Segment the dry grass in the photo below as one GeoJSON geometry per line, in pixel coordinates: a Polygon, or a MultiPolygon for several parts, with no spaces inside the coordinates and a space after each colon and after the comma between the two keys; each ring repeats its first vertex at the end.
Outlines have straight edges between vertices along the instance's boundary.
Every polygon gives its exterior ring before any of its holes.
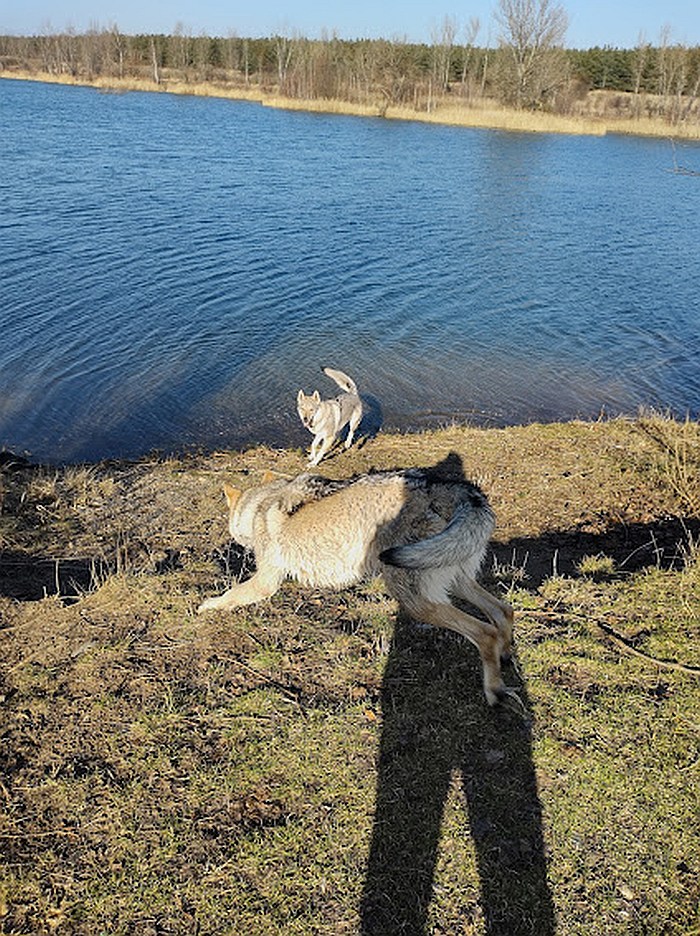
{"type": "Polygon", "coordinates": [[[577,134],[601,136],[611,132],[647,136],[693,140],[700,139],[700,122],[685,122],[672,125],[660,117],[630,117],[612,105],[625,95],[590,91],[590,105],[587,99],[578,106],[578,114],[559,115],[542,112],[516,111],[487,100],[456,104],[453,98],[437,99],[430,110],[391,105],[380,99],[370,104],[330,99],[307,100],[280,96],[273,90],[257,86],[227,85],[214,82],[191,83],[171,78],[158,83],[144,79],[95,78],[90,80],[66,75],[57,75],[13,70],[0,72],[0,77],[96,87],[106,92],[153,91],[185,95],[219,97],[234,100],[246,100],[281,109],[416,121],[456,126],[496,129],[517,132],[535,132],[577,134]]]}
{"type": "Polygon", "coordinates": [[[385,102],[378,101],[372,105],[362,105],[340,100],[324,99],[307,100],[286,98],[277,96],[267,96],[261,101],[264,105],[281,109],[374,117],[380,116],[387,119],[406,120],[456,126],[499,129],[518,132],[538,132],[601,135],[606,134],[606,125],[599,120],[513,110],[488,102],[468,106],[442,102],[429,111],[419,110],[404,106],[387,106],[385,102]]]}
{"type": "Polygon", "coordinates": [[[500,106],[494,102],[484,101],[469,106],[441,103],[428,113],[418,113],[407,108],[389,108],[385,116],[398,119],[420,120],[424,122],[469,127],[499,129],[515,132],[536,132],[602,136],[611,129],[608,123],[600,120],[541,112],[519,111],[500,106]]]}
{"type": "Polygon", "coordinates": [[[674,468],[681,452],[685,479],[698,477],[697,426],[649,415],[637,420],[483,430],[457,427],[418,435],[383,435],[321,464],[323,474],[341,476],[375,467],[434,464],[454,451],[489,493],[500,520],[486,577],[517,606],[517,659],[505,678],[519,690],[526,709],[489,710],[483,701],[476,653],[464,641],[395,620],[395,609],[378,582],[332,595],[287,586],[265,605],[201,619],[195,606],[240,569],[240,557],[227,547],[220,482],[254,483],[266,467],[291,474],[304,466],[303,452],[260,449],[171,460],[54,469],[17,465],[3,468],[0,569],[0,753],[5,768],[0,786],[0,932],[23,934],[256,934],[388,934],[578,936],[693,933],[698,929],[700,709],[697,649],[700,632],[700,519],[674,468]],[[100,563],[100,575],[77,589],[51,565],[56,556],[64,563],[100,563]]]}
{"type": "Polygon", "coordinates": [[[682,423],[677,423],[659,414],[651,413],[640,418],[640,427],[658,444],[658,453],[655,468],[664,478],[689,513],[696,515],[700,514],[700,428],[697,422],[687,419],[682,423]]]}

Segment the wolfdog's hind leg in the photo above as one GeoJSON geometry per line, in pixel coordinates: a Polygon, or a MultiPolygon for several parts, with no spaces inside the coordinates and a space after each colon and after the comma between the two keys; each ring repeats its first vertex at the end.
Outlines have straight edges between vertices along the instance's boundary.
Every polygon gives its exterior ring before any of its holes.
{"type": "Polygon", "coordinates": [[[362,420],[362,414],[361,410],[358,414],[353,416],[350,421],[348,432],[345,442],[345,448],[348,449],[351,447],[356,432],[362,420]]]}
{"type": "Polygon", "coordinates": [[[455,584],[454,591],[456,596],[463,598],[481,610],[498,629],[501,635],[501,657],[505,660],[509,659],[511,650],[514,617],[514,613],[511,606],[490,593],[474,580],[464,577],[460,577],[455,584]]]}
{"type": "Polygon", "coordinates": [[[457,632],[468,639],[478,648],[482,663],[484,691],[488,704],[493,706],[509,694],[503,682],[500,666],[500,652],[502,641],[499,629],[495,624],[483,622],[450,604],[432,602],[422,598],[417,598],[409,604],[403,602],[413,617],[421,621],[457,632]]]}

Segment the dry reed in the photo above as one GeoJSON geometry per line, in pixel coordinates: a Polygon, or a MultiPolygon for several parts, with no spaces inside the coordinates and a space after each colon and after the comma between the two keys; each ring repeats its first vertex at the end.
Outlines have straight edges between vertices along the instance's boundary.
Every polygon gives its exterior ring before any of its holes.
{"type": "Polygon", "coordinates": [[[63,75],[1,70],[0,77],[94,87],[104,91],[122,92],[135,91],[155,91],[185,95],[218,97],[233,100],[245,100],[280,109],[415,121],[444,125],[496,129],[515,132],[539,132],[602,136],[608,133],[619,133],[642,136],[685,139],[700,139],[700,124],[680,123],[672,125],[661,118],[619,116],[601,104],[601,92],[590,92],[597,96],[591,107],[581,106],[579,114],[564,115],[510,109],[488,100],[463,104],[435,102],[431,110],[420,110],[404,106],[393,106],[378,100],[374,103],[359,103],[335,99],[305,99],[285,97],[256,85],[226,85],[213,82],[188,82],[170,79],[160,82],[139,78],[96,77],[91,79],[63,75]]]}

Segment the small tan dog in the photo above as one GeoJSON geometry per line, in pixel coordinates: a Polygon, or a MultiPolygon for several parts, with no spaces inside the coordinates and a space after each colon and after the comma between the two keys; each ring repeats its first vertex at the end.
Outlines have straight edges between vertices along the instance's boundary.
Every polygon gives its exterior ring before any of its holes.
{"type": "Polygon", "coordinates": [[[255,552],[256,571],[250,579],[232,585],[225,593],[202,602],[199,611],[236,608],[272,597],[287,577],[313,587],[342,588],[382,573],[388,590],[408,615],[419,621],[456,631],[476,645],[481,656],[485,696],[490,705],[515,692],[504,687],[500,665],[501,656],[509,653],[514,615],[510,606],[489,593],[475,581],[496,521],[484,493],[466,480],[440,476],[438,469],[411,469],[361,475],[348,480],[336,481],[305,473],[290,480],[276,479],[242,492],[227,484],[223,486],[229,507],[229,529],[233,540],[255,552]],[[451,596],[462,598],[483,611],[489,622],[480,620],[452,604],[451,596]]]}
{"type": "Polygon", "coordinates": [[[332,399],[322,400],[317,390],[308,396],[300,389],[297,396],[297,410],[302,423],[314,436],[310,451],[309,464],[316,465],[329,453],[342,429],[347,425],[348,431],[345,441],[345,449],[350,447],[363,415],[363,405],[354,381],[343,372],[326,367],[323,372],[334,381],[345,392],[332,399]]]}

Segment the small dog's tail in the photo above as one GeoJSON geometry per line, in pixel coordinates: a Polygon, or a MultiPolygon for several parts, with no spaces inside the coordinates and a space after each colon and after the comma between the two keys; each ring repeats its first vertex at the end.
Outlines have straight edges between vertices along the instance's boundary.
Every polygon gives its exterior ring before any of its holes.
{"type": "Polygon", "coordinates": [[[379,560],[386,564],[408,569],[423,569],[445,567],[463,564],[470,560],[478,567],[481,563],[495,526],[495,519],[490,507],[485,500],[477,504],[467,502],[459,506],[445,528],[439,533],[431,537],[411,543],[389,548],[380,553],[379,560]]]}
{"type": "Polygon", "coordinates": [[[349,376],[342,372],[328,367],[322,368],[323,372],[337,384],[343,390],[348,393],[357,394],[358,392],[356,384],[349,376]]]}

